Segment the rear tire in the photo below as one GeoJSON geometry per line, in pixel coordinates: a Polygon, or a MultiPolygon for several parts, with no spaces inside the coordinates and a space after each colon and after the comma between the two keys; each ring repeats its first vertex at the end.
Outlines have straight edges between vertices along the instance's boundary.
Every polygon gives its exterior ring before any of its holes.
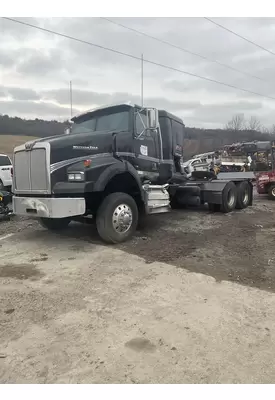
{"type": "Polygon", "coordinates": [[[4,190],[5,188],[4,184],[3,183],[1,179],[0,182],[0,191],[4,190]]]}
{"type": "Polygon", "coordinates": [[[251,198],[252,194],[251,192],[251,188],[248,182],[244,181],[245,182],[242,182],[237,185],[237,194],[236,209],[244,209],[248,207],[251,202],[251,198]]]}
{"type": "Polygon", "coordinates": [[[66,229],[71,221],[69,218],[40,218],[40,224],[45,228],[52,231],[57,231],[61,230],[66,229]]]}
{"type": "Polygon", "coordinates": [[[268,197],[269,199],[274,201],[275,199],[275,185],[273,184],[269,187],[268,192],[268,197]]]}
{"type": "Polygon", "coordinates": [[[104,199],[97,212],[96,221],[97,229],[100,236],[106,243],[120,243],[125,241],[132,236],[136,229],[138,221],[138,209],[135,200],[128,194],[121,192],[117,192],[109,195],[104,199]]]}
{"type": "Polygon", "coordinates": [[[236,206],[237,198],[237,190],[236,186],[233,182],[229,182],[225,187],[223,190],[222,197],[221,211],[224,213],[228,213],[234,210],[236,206]]]}

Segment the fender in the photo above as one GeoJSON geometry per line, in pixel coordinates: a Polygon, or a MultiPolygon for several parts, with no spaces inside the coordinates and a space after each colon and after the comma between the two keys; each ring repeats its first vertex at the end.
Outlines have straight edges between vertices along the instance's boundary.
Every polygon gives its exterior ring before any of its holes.
{"type": "Polygon", "coordinates": [[[232,182],[229,180],[216,180],[205,182],[201,187],[202,198],[204,202],[209,203],[218,204],[222,204],[222,194],[225,187],[229,182],[232,182]]]}
{"type": "Polygon", "coordinates": [[[57,194],[80,193],[102,192],[110,180],[116,175],[127,172],[130,173],[135,180],[139,188],[143,200],[144,194],[140,178],[135,168],[128,161],[116,159],[111,155],[107,157],[93,157],[91,166],[86,169],[87,176],[86,177],[86,181],[80,182],[72,182],[64,181],[64,176],[69,172],[84,171],[84,166],[82,161],[73,162],[70,166],[64,166],[53,172],[52,175],[57,182],[53,184],[53,193],[57,194]]]}
{"type": "Polygon", "coordinates": [[[142,198],[144,198],[144,193],[140,179],[140,178],[135,168],[128,162],[124,160],[111,165],[104,170],[101,174],[98,179],[95,183],[93,192],[94,191],[100,191],[98,192],[104,191],[105,188],[110,180],[115,176],[122,173],[127,172],[131,174],[135,180],[139,188],[142,198]]]}

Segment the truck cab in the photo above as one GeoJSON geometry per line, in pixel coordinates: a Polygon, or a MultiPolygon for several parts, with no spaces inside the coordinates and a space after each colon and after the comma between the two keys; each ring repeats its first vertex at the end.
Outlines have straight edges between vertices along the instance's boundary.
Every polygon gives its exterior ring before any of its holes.
{"type": "MultiPolygon", "coordinates": [[[[206,183],[204,175],[198,185],[194,179],[189,181],[181,166],[183,154],[184,125],[182,120],[167,111],[141,107],[130,103],[124,103],[90,110],[74,117],[71,126],[66,130],[66,134],[35,140],[14,149],[13,206],[15,214],[31,216],[39,218],[43,226],[53,230],[65,228],[73,218],[80,220],[91,218],[96,221],[97,229],[102,239],[111,244],[126,240],[135,230],[140,215],[157,213],[170,211],[172,203],[197,204],[210,203],[222,203],[221,195],[227,182],[206,183]]],[[[229,206],[235,208],[236,200],[229,206]]]]}

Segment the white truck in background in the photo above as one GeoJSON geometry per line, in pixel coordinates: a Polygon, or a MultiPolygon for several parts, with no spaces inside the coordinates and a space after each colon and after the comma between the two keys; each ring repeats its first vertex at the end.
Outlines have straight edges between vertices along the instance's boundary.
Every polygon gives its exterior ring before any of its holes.
{"type": "Polygon", "coordinates": [[[13,168],[11,159],[5,154],[0,154],[0,190],[6,190],[10,191],[12,186],[12,168],[13,168]]]}

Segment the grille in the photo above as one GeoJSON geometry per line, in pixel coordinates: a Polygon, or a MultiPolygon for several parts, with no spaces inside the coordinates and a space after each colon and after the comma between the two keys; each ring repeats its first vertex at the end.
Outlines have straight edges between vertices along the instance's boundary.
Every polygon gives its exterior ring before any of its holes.
{"type": "Polygon", "coordinates": [[[45,148],[35,148],[30,151],[19,151],[14,154],[14,176],[15,190],[23,192],[35,192],[48,191],[49,189],[48,173],[47,168],[46,152],[45,148]]]}

